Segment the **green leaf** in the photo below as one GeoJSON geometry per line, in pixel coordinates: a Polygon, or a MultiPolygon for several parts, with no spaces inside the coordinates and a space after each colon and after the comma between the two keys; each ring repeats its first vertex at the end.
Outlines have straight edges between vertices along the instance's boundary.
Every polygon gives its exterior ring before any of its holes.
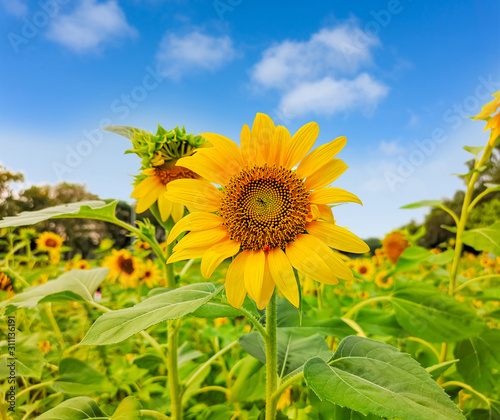
{"type": "Polygon", "coordinates": [[[236,402],[246,402],[244,403],[265,399],[265,377],[266,373],[262,362],[250,356],[246,356],[242,361],[240,369],[237,373],[235,381],[231,387],[231,391],[229,399],[229,404],[236,402]]]}
{"type": "Polygon", "coordinates": [[[11,354],[9,351],[8,342],[6,341],[2,348],[0,359],[0,379],[4,379],[10,376],[10,363],[14,362],[11,357],[15,357],[15,365],[16,375],[26,378],[32,378],[41,379],[43,368],[46,363],[43,352],[40,349],[36,344],[39,335],[29,334],[23,334],[16,330],[15,345],[15,351],[11,354]]]}
{"type": "Polygon", "coordinates": [[[474,229],[463,232],[462,239],[465,244],[470,246],[478,251],[486,251],[500,257],[500,221],[499,221],[488,227],[474,229]]]}
{"type": "Polygon", "coordinates": [[[223,286],[217,286],[211,283],[200,283],[186,286],[154,296],[132,307],[105,313],[95,321],[80,344],[85,345],[103,345],[116,343],[124,340],[143,330],[166,320],[177,319],[195,311],[199,307],[213,298],[219,293],[223,286]]]}
{"type": "Polygon", "coordinates": [[[108,418],[91,398],[87,397],[76,397],[63,402],[56,407],[44,413],[36,419],[41,420],[52,420],[56,419],[61,420],[74,420],[97,419],[108,418]]]}
{"type": "Polygon", "coordinates": [[[115,125],[109,125],[111,126],[106,126],[102,127],[102,129],[122,136],[132,140],[134,139],[136,133],[147,136],[151,134],[146,131],[141,129],[129,126],[115,125]]]}
{"type": "Polygon", "coordinates": [[[469,152],[475,156],[477,158],[480,153],[484,150],[484,147],[465,146],[464,146],[463,145],[463,149],[469,152]]]}
{"type": "Polygon", "coordinates": [[[424,207],[437,207],[442,206],[443,202],[439,200],[424,200],[422,201],[421,201],[410,204],[400,207],[400,209],[414,209],[424,207]]]}
{"type": "Polygon", "coordinates": [[[453,360],[452,360],[441,363],[431,366],[430,366],[425,370],[428,372],[432,375],[433,379],[436,380],[447,370],[454,364],[459,361],[457,359],[453,360]]]}
{"type": "Polygon", "coordinates": [[[427,260],[433,254],[426,249],[421,247],[415,246],[411,246],[404,251],[401,255],[397,262],[395,267],[396,271],[406,271],[411,270],[418,267],[421,263],[427,260]]]}
{"type": "MultiPolygon", "coordinates": [[[[327,344],[321,335],[314,333],[314,329],[304,329],[300,327],[292,328],[278,328],[277,332],[278,350],[278,374],[281,379],[290,374],[296,374],[301,371],[305,361],[313,357],[319,357],[324,360],[328,360],[333,354],[329,349],[327,344]]],[[[261,336],[258,332],[253,332],[241,337],[239,340],[240,345],[250,354],[263,363],[266,362],[265,344],[261,336]]]]}
{"type": "Polygon", "coordinates": [[[60,376],[52,383],[51,387],[57,392],[75,395],[96,395],[111,391],[113,387],[107,378],[98,371],[79,360],[74,358],[66,358],[61,360],[59,367],[59,372],[60,376]]]}
{"type": "Polygon", "coordinates": [[[122,400],[110,420],[136,420],[141,418],[140,410],[142,406],[138,399],[132,396],[129,396],[122,400]]]}
{"type": "Polygon", "coordinates": [[[444,420],[465,419],[460,411],[443,390],[419,364],[408,355],[387,344],[361,337],[349,336],[341,342],[335,354],[333,361],[328,364],[320,358],[314,358],[305,363],[304,376],[308,385],[321,399],[358,411],[366,415],[373,414],[389,418],[397,417],[403,420],[417,420],[440,419],[444,420]]]}
{"type": "Polygon", "coordinates": [[[457,364],[457,370],[467,383],[480,392],[487,392],[499,388],[500,380],[500,330],[488,330],[479,336],[469,338],[458,343],[455,349],[455,357],[461,359],[457,364]]]}
{"type": "MultiPolygon", "coordinates": [[[[394,312],[392,311],[362,308],[357,314],[355,320],[365,332],[372,334],[383,336],[387,336],[400,337],[406,335],[406,334],[397,321],[394,312]]],[[[349,335],[355,334],[354,330],[349,335]]]]}
{"type": "Polygon", "coordinates": [[[0,303],[0,308],[10,306],[14,306],[18,308],[33,308],[39,303],[61,300],[78,301],[87,301],[92,302],[94,294],[100,284],[105,278],[108,272],[109,268],[97,268],[89,270],[72,270],[62,275],[57,279],[49,281],[44,284],[30,288],[8,300],[0,303]]]}
{"type": "Polygon", "coordinates": [[[69,217],[89,217],[88,214],[100,214],[109,217],[111,210],[114,218],[114,210],[118,201],[108,204],[103,201],[85,201],[81,202],[70,203],[56,206],[36,211],[28,212],[23,212],[16,216],[7,217],[0,221],[0,228],[22,226],[35,224],[52,218],[56,218],[64,216],[69,217]]]}
{"type": "Polygon", "coordinates": [[[481,318],[465,304],[433,288],[405,288],[395,292],[390,299],[393,305],[398,323],[412,335],[431,342],[456,342],[468,337],[479,335],[484,330],[485,325],[481,318]]]}
{"type": "Polygon", "coordinates": [[[455,252],[453,248],[439,254],[432,254],[427,258],[427,262],[431,264],[438,265],[445,265],[450,263],[454,260],[455,252]]]}

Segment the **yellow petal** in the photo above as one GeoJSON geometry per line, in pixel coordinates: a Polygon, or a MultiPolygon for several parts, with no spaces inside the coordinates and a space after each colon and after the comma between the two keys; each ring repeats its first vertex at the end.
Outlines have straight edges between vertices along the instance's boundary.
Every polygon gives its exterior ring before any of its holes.
{"type": "Polygon", "coordinates": [[[256,146],[252,144],[251,133],[249,126],[245,124],[242,128],[240,136],[241,153],[243,157],[244,162],[248,165],[253,165],[257,163],[257,151],[256,146]]]}
{"type": "Polygon", "coordinates": [[[220,226],[212,229],[206,229],[201,231],[195,232],[190,232],[185,236],[175,245],[174,250],[179,250],[184,248],[197,247],[209,245],[213,245],[229,236],[225,227],[220,226]]]}
{"type": "Polygon", "coordinates": [[[184,248],[180,250],[174,251],[172,255],[168,258],[167,263],[172,263],[184,260],[194,259],[203,257],[207,250],[211,248],[215,244],[208,244],[208,245],[197,247],[184,248]]]}
{"type": "Polygon", "coordinates": [[[294,242],[290,242],[286,249],[286,255],[293,267],[314,280],[327,284],[337,284],[338,281],[333,271],[318,252],[324,248],[321,247],[317,247],[317,243],[307,239],[311,236],[303,234],[298,236],[294,242]]]}
{"type": "Polygon", "coordinates": [[[261,291],[257,301],[256,300],[256,305],[259,310],[266,308],[275,289],[275,284],[271,276],[267,263],[266,264],[261,291]]]}
{"type": "Polygon", "coordinates": [[[198,152],[191,156],[185,157],[178,160],[176,165],[189,169],[199,175],[203,178],[209,181],[217,184],[224,185],[229,181],[229,177],[225,170],[218,162],[212,159],[214,151],[216,156],[220,154],[215,151],[210,149],[200,149],[198,152]]]}
{"type": "Polygon", "coordinates": [[[168,185],[166,198],[170,200],[187,206],[191,206],[198,210],[212,212],[218,210],[220,204],[221,194],[219,190],[212,184],[207,181],[199,179],[179,179],[170,182],[168,185]]]}
{"type": "Polygon", "coordinates": [[[132,192],[130,197],[136,199],[138,199],[142,197],[156,187],[161,184],[158,178],[154,177],[149,177],[142,180],[139,184],[135,186],[132,192]]]}
{"type": "Polygon", "coordinates": [[[273,163],[269,161],[269,154],[271,143],[274,137],[275,125],[271,118],[267,115],[262,113],[257,113],[256,117],[255,117],[251,132],[251,140],[253,145],[256,149],[256,155],[262,162],[273,163]]]}
{"type": "Polygon", "coordinates": [[[316,204],[329,204],[349,202],[354,202],[358,203],[362,205],[362,203],[358,197],[351,193],[342,189],[333,187],[329,187],[316,190],[311,192],[309,196],[309,202],[316,204]]]}
{"type": "Polygon", "coordinates": [[[136,212],[141,213],[145,211],[151,207],[155,203],[159,196],[165,192],[165,186],[161,184],[158,184],[151,190],[145,195],[138,200],[136,207],[136,212]]]}
{"type": "Polygon", "coordinates": [[[284,166],[289,169],[293,168],[298,162],[300,162],[313,146],[319,134],[319,127],[317,123],[311,122],[300,128],[294,135],[291,140],[290,149],[286,151],[286,162],[284,166]]]}
{"type": "Polygon", "coordinates": [[[201,133],[202,136],[209,141],[220,154],[220,155],[224,156],[229,160],[236,161],[240,167],[244,166],[244,161],[242,156],[241,151],[237,144],[228,138],[214,133],[201,133]]]}
{"type": "Polygon", "coordinates": [[[285,127],[281,126],[277,126],[274,132],[274,136],[271,143],[269,151],[268,161],[270,164],[274,163],[278,166],[284,166],[287,153],[285,152],[290,149],[291,143],[291,136],[289,132],[285,127]]]}
{"type": "Polygon", "coordinates": [[[328,205],[321,204],[317,204],[320,214],[320,219],[333,223],[335,222],[334,219],[333,215],[332,210],[328,205]]]}
{"type": "Polygon", "coordinates": [[[227,272],[225,286],[227,299],[233,307],[240,308],[244,301],[246,295],[246,291],[244,283],[244,277],[246,258],[248,251],[244,251],[237,255],[230,265],[227,272]]]}
{"type": "Polygon", "coordinates": [[[342,251],[354,253],[362,253],[369,252],[370,248],[365,242],[346,229],[327,222],[314,221],[307,224],[306,229],[309,234],[314,236],[325,242],[328,246],[342,251]]]}
{"type": "Polygon", "coordinates": [[[283,294],[295,307],[299,308],[300,299],[299,290],[292,266],[286,255],[279,247],[268,252],[267,259],[270,274],[274,282],[283,294]]]}
{"type": "Polygon", "coordinates": [[[322,188],[332,183],[348,169],[348,166],[340,159],[333,159],[323,166],[314,172],[305,179],[304,183],[307,189],[312,190],[322,188]]]}
{"type": "Polygon", "coordinates": [[[180,220],[181,220],[184,215],[184,209],[185,209],[184,205],[176,203],[172,203],[172,210],[171,215],[174,222],[175,223],[176,223],[180,220]]]}
{"type": "Polygon", "coordinates": [[[298,166],[297,171],[297,176],[301,179],[303,179],[310,175],[329,161],[336,156],[336,155],[346,144],[346,137],[338,137],[333,141],[318,147],[303,159],[298,166]]]}
{"type": "Polygon", "coordinates": [[[215,228],[222,225],[223,219],[217,215],[212,213],[200,212],[197,212],[189,214],[174,225],[167,239],[167,243],[169,244],[175,239],[183,232],[188,231],[198,231],[210,229],[215,228]]]}
{"type": "Polygon", "coordinates": [[[257,302],[260,298],[262,290],[264,277],[266,259],[264,251],[248,251],[244,273],[245,288],[252,299],[257,302]]]}
{"type": "Polygon", "coordinates": [[[158,200],[158,206],[160,213],[161,218],[164,223],[170,216],[172,211],[172,207],[176,205],[178,205],[173,203],[165,197],[165,193],[163,193],[159,195],[158,200]]]}
{"type": "Polygon", "coordinates": [[[212,275],[214,270],[226,259],[233,256],[239,251],[240,247],[240,243],[229,239],[219,243],[209,248],[203,256],[201,264],[201,272],[204,278],[208,278],[212,275]]]}

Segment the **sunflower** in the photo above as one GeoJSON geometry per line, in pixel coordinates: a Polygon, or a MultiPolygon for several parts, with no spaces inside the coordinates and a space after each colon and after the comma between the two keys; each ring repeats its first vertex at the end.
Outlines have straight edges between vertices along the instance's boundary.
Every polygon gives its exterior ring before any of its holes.
{"type": "Polygon", "coordinates": [[[75,269],[84,270],[88,270],[90,269],[90,265],[88,261],[84,259],[78,258],[67,261],[64,265],[65,265],[65,271],[69,271],[75,269]]]}
{"type": "Polygon", "coordinates": [[[60,252],[62,245],[65,240],[64,238],[52,232],[45,231],[36,239],[37,249],[41,251],[56,252],[60,252]]]}
{"type": "Polygon", "coordinates": [[[375,284],[380,288],[388,288],[392,287],[394,283],[394,279],[393,276],[389,276],[387,271],[381,271],[376,275],[375,280],[375,284]]]}
{"type": "Polygon", "coordinates": [[[244,125],[241,135],[241,148],[229,139],[218,134],[206,133],[202,134],[214,147],[199,149],[193,156],[180,159],[177,165],[190,169],[205,179],[186,179],[172,181],[168,186],[167,199],[187,205],[199,211],[191,213],[175,225],[167,239],[170,244],[181,232],[190,231],[176,245],[168,263],[202,257],[201,274],[208,279],[223,260],[234,257],[228,269],[225,282],[228,300],[235,307],[241,307],[247,293],[261,309],[267,306],[276,286],[294,306],[299,307],[299,289],[293,269],[314,280],[328,284],[338,284],[338,278],[349,280],[353,278],[353,273],[333,248],[348,252],[361,253],[369,251],[369,247],[360,239],[346,229],[335,225],[329,203],[362,202],[353,194],[338,188],[326,187],[348,169],[344,162],[333,157],[346,145],[345,136],[319,147],[307,155],[319,135],[319,126],[314,122],[305,125],[292,137],[286,128],[278,126],[266,114],[257,114],[252,129],[244,125]],[[212,183],[220,185],[222,189],[217,189],[212,183]]]}
{"type": "Polygon", "coordinates": [[[7,292],[7,296],[10,300],[15,294],[13,287],[12,281],[5,273],[1,272],[0,273],[0,290],[6,292],[7,292]]]}
{"type": "Polygon", "coordinates": [[[143,264],[142,268],[139,275],[141,282],[147,286],[148,288],[152,288],[160,283],[161,276],[160,271],[157,267],[152,260],[147,260],[145,264],[143,264]]]}
{"type": "Polygon", "coordinates": [[[384,253],[393,264],[395,264],[405,249],[411,246],[403,234],[399,232],[393,232],[385,236],[382,242],[384,253]]]}
{"type": "Polygon", "coordinates": [[[359,259],[355,264],[355,268],[356,272],[362,276],[367,279],[371,279],[372,276],[374,272],[374,266],[370,260],[366,259],[359,259]]]}
{"type": "Polygon", "coordinates": [[[496,141],[500,136],[500,112],[496,113],[500,107],[500,91],[498,91],[492,95],[495,99],[491,101],[482,107],[482,111],[476,116],[472,119],[481,120],[486,120],[487,122],[484,131],[491,129],[490,140],[490,146],[494,147],[496,141]]]}
{"type": "Polygon", "coordinates": [[[139,259],[131,255],[130,251],[124,249],[118,250],[113,249],[112,254],[105,259],[102,265],[104,267],[109,267],[109,276],[115,280],[119,277],[120,284],[125,287],[134,288],[138,285],[139,274],[142,267],[142,265],[139,259]]]}

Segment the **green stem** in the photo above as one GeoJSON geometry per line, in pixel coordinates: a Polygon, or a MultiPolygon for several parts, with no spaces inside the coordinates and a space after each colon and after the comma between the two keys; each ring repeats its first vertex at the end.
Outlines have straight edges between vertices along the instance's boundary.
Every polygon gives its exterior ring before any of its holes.
{"type": "Polygon", "coordinates": [[[165,420],[171,420],[171,418],[159,412],[152,410],[143,409],[139,411],[142,416],[149,416],[165,420]]]}
{"type": "Polygon", "coordinates": [[[491,403],[490,399],[470,386],[464,383],[457,381],[449,381],[441,385],[444,388],[450,386],[457,386],[467,390],[474,394],[486,402],[487,406],[490,407],[491,403]]]}
{"type": "Polygon", "coordinates": [[[303,378],[304,374],[303,372],[302,372],[298,374],[294,376],[293,376],[281,384],[278,389],[274,392],[272,396],[272,399],[276,404],[279,399],[282,393],[288,388],[295,382],[298,380],[303,378]]]}
{"type": "Polygon", "coordinates": [[[363,301],[359,303],[354,306],[344,314],[343,318],[350,318],[360,309],[364,306],[370,303],[380,301],[389,300],[392,298],[389,296],[377,296],[379,297],[374,297],[363,301]]]}
{"type": "Polygon", "coordinates": [[[21,396],[34,390],[52,385],[53,381],[46,381],[48,382],[39,383],[26,388],[17,394],[16,399],[20,399],[21,396]]]}
{"type": "Polygon", "coordinates": [[[171,416],[172,420],[182,420],[183,416],[182,397],[182,392],[179,381],[178,366],[178,357],[177,353],[178,345],[178,334],[179,330],[178,325],[178,320],[168,320],[168,342],[167,365],[171,403],[171,416]]]}
{"type": "Polygon", "coordinates": [[[61,331],[53,314],[52,309],[51,303],[45,303],[47,304],[43,304],[44,309],[53,329],[61,348],[61,350],[64,350],[65,344],[62,332],[61,331]]]}
{"type": "Polygon", "coordinates": [[[455,292],[457,292],[462,289],[470,285],[471,284],[482,280],[496,278],[500,278],[500,274],[492,274],[490,275],[486,275],[477,277],[469,280],[463,283],[455,288],[455,292]]]}
{"type": "Polygon", "coordinates": [[[266,332],[267,330],[266,349],[266,411],[265,420],[275,420],[277,412],[276,403],[278,403],[271,398],[277,389],[277,313],[276,292],[274,291],[266,310],[266,332]]]}

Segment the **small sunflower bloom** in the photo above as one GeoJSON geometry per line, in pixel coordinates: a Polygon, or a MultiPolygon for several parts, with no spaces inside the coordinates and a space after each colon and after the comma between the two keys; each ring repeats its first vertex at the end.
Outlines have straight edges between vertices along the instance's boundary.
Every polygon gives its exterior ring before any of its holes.
{"type": "Polygon", "coordinates": [[[170,182],[166,196],[169,200],[190,206],[197,210],[184,218],[173,227],[168,238],[169,244],[183,232],[190,231],[175,246],[168,263],[194,258],[201,258],[201,274],[208,279],[223,260],[234,257],[228,269],[225,282],[228,300],[235,307],[241,307],[247,293],[256,302],[259,309],[266,307],[276,287],[297,308],[300,296],[294,270],[317,281],[328,284],[338,284],[338,279],[351,280],[354,274],[333,248],[347,252],[364,253],[369,251],[369,247],[350,231],[335,224],[329,204],[353,202],[362,203],[355,195],[339,188],[327,187],[347,169],[347,164],[335,157],[346,143],[345,137],[340,137],[308,153],[319,135],[319,126],[314,122],[305,125],[292,136],[285,127],[276,126],[266,114],[257,114],[251,130],[246,124],[241,131],[241,148],[231,140],[218,134],[206,133],[202,134],[214,147],[200,149],[192,156],[180,159],[176,164],[191,170],[205,179],[184,179],[170,182]],[[214,184],[221,185],[220,191],[214,184]]]}
{"type": "Polygon", "coordinates": [[[130,251],[124,249],[118,250],[113,249],[111,255],[104,260],[102,266],[109,268],[109,277],[115,280],[119,277],[120,284],[125,287],[134,288],[138,285],[139,276],[142,265],[139,259],[131,255],[130,251]]]}
{"type": "Polygon", "coordinates": [[[489,146],[494,147],[497,139],[500,137],[500,112],[496,112],[500,109],[500,91],[498,91],[492,95],[496,99],[494,99],[482,107],[482,111],[476,116],[472,119],[479,120],[483,120],[487,121],[484,131],[491,129],[490,139],[489,146]]]}
{"type": "Polygon", "coordinates": [[[366,259],[360,259],[356,262],[355,267],[355,271],[363,277],[367,279],[371,279],[375,270],[373,263],[370,260],[366,259]]]}
{"type": "Polygon", "coordinates": [[[173,180],[199,178],[197,174],[190,170],[175,164],[181,158],[192,155],[197,148],[206,145],[206,140],[201,136],[195,136],[191,134],[187,134],[185,128],[180,129],[179,126],[169,132],[159,125],[156,134],[150,133],[144,130],[132,127],[120,126],[103,127],[108,131],[127,137],[132,141],[133,148],[126,153],[135,153],[142,158],[141,174],[135,177],[134,187],[131,197],[137,200],[136,213],[143,213],[157,203],[161,219],[164,223],[170,216],[175,223],[183,217],[185,209],[184,205],[170,201],[165,195],[167,184],[173,180]]]}
{"type": "Polygon", "coordinates": [[[393,276],[389,276],[387,271],[381,271],[376,275],[375,280],[375,284],[380,288],[390,288],[394,285],[394,280],[393,276]]]}
{"type": "Polygon", "coordinates": [[[45,231],[36,239],[37,249],[41,251],[55,252],[60,252],[62,245],[65,240],[63,237],[52,232],[45,231]]]}
{"type": "Polygon", "coordinates": [[[155,263],[151,260],[147,260],[143,265],[141,271],[139,275],[142,283],[145,284],[148,288],[152,288],[160,284],[161,280],[161,273],[159,269],[155,263]]]}
{"type": "Polygon", "coordinates": [[[1,272],[0,273],[0,290],[6,292],[7,294],[8,299],[12,298],[15,294],[12,281],[5,273],[1,272]]]}
{"type": "Polygon", "coordinates": [[[410,246],[409,242],[401,232],[393,232],[385,236],[382,242],[384,253],[390,261],[394,264],[397,262],[404,250],[410,246]]]}

